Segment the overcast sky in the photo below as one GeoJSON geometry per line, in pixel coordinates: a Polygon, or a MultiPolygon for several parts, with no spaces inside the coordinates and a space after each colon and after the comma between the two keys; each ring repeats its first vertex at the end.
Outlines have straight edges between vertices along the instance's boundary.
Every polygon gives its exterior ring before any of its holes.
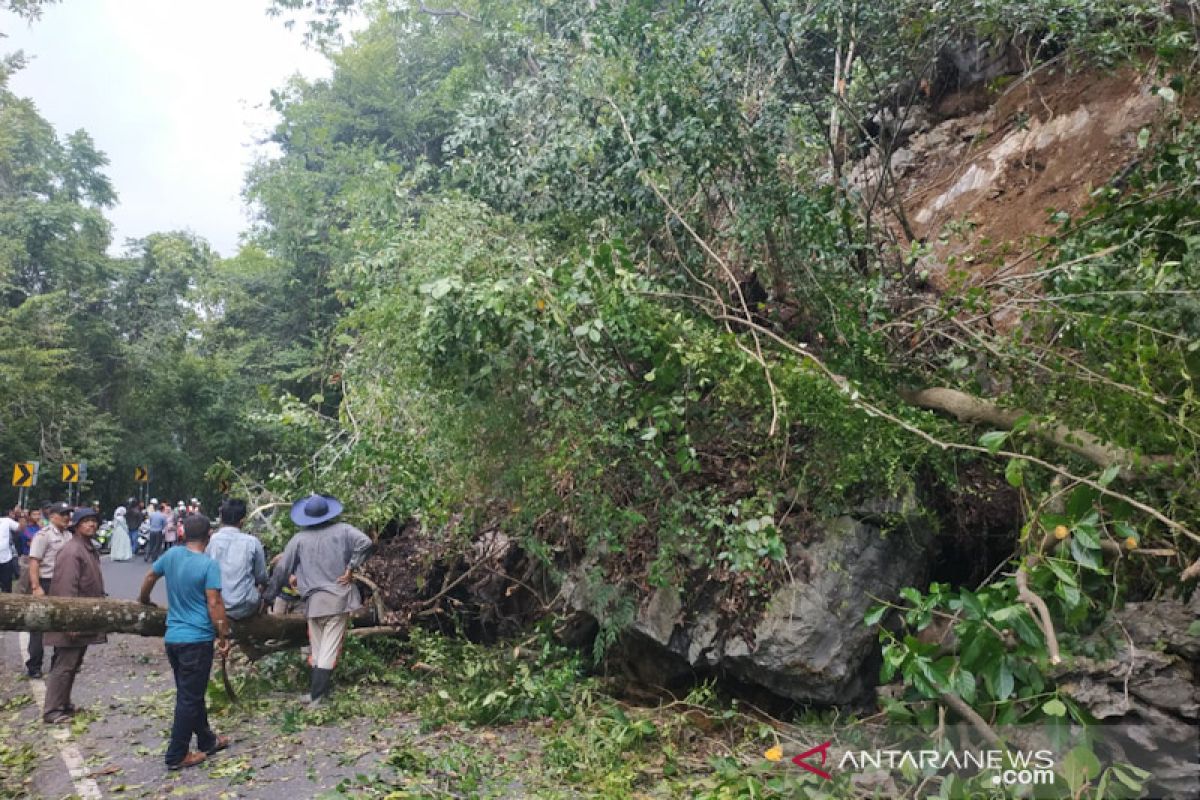
{"type": "Polygon", "coordinates": [[[41,19],[29,24],[0,11],[0,51],[24,50],[32,62],[9,83],[15,94],[31,98],[61,137],[79,128],[87,130],[111,162],[107,172],[119,196],[119,205],[107,214],[115,226],[113,254],[121,252],[124,240],[160,231],[187,229],[205,238],[223,257],[235,254],[239,234],[249,226],[239,194],[246,168],[263,149],[254,145],[274,120],[268,106],[270,90],[281,86],[294,73],[317,78],[330,72],[325,58],[303,46],[301,27],[286,31],[283,19],[266,17],[267,0],[67,0],[47,8],[41,19]]]}

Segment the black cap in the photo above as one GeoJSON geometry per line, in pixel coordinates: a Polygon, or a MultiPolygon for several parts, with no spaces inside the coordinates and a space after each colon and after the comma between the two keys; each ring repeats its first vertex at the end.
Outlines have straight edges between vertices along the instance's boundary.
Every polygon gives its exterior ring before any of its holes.
{"type": "Polygon", "coordinates": [[[69,514],[73,512],[73,508],[70,504],[60,501],[50,504],[44,511],[49,514],[69,514]]]}

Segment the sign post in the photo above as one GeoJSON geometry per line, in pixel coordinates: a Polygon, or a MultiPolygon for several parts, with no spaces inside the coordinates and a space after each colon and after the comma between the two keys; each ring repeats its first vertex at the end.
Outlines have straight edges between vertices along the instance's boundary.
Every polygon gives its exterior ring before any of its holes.
{"type": "Polygon", "coordinates": [[[80,479],[80,463],[75,463],[63,463],[61,469],[61,478],[63,482],[67,484],[68,494],[68,504],[77,505],[78,486],[80,479]]]}
{"type": "Polygon", "coordinates": [[[134,474],[134,481],[139,484],[139,499],[145,504],[149,498],[149,482],[150,480],[148,467],[141,465],[135,467],[134,474]]]}

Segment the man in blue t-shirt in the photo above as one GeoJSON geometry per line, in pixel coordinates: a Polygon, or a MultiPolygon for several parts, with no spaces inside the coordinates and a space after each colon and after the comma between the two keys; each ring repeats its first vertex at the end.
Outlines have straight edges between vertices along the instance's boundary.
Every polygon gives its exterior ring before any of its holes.
{"type": "Polygon", "coordinates": [[[166,577],[168,603],[167,630],[164,641],[175,679],[177,694],[171,735],[165,758],[168,769],[174,770],[197,765],[213,754],[229,746],[229,738],[215,735],[208,722],[205,694],[213,661],[215,635],[217,639],[216,651],[223,657],[230,651],[229,625],[221,595],[220,571],[216,562],[205,554],[211,527],[207,517],[197,514],[184,521],[185,547],[171,548],[156,560],[143,582],[139,598],[141,603],[151,605],[151,591],[159,578],[166,577]],[[198,751],[188,752],[193,734],[197,737],[198,751]]]}

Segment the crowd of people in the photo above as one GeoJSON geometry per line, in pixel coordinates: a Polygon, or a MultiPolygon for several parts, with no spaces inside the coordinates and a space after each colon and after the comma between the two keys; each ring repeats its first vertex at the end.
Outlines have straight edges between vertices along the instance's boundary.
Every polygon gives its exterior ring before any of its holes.
{"type": "MultiPolygon", "coordinates": [[[[115,511],[109,531],[112,560],[128,561],[139,551],[152,566],[143,581],[138,600],[152,606],[151,593],[158,580],[165,579],[167,599],[165,650],[175,678],[176,696],[174,719],[164,761],[171,770],[193,766],[230,745],[230,738],[215,734],[208,722],[205,693],[215,654],[224,657],[230,652],[235,624],[265,612],[285,613],[300,605],[308,622],[311,675],[307,701],[317,705],[328,695],[350,616],[363,602],[352,575],[371,553],[372,539],[340,519],[344,507],[332,496],[314,494],[293,502],[289,515],[299,530],[269,567],[259,538],[242,530],[248,510],[244,499],[225,499],[218,512],[219,525],[212,524],[197,500],[172,506],[153,498],[147,506],[133,498],[115,511]]],[[[60,501],[29,512],[15,507],[0,523],[0,589],[10,592],[13,581],[36,597],[105,597],[97,533],[101,530],[98,504],[76,508],[60,501]]],[[[70,696],[88,647],[107,641],[104,632],[30,632],[26,668],[29,678],[42,678],[46,646],[53,647],[42,714],[45,724],[68,723],[77,712],[70,696]]]]}

